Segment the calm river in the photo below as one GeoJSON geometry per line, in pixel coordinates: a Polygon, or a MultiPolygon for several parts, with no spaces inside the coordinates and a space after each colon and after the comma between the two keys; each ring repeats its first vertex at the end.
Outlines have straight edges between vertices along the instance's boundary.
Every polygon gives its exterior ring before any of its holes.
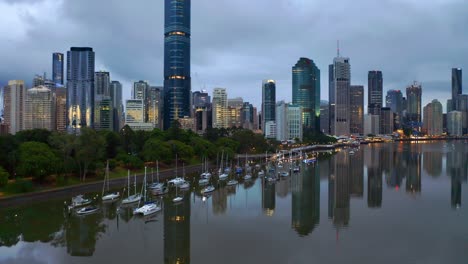
{"type": "Polygon", "coordinates": [[[120,208],[118,203],[105,205],[96,203],[101,209],[99,213],[81,217],[67,214],[63,203],[72,197],[15,208],[0,208],[0,263],[110,263],[114,264],[157,263],[345,263],[409,263],[413,264],[450,263],[468,264],[468,197],[467,193],[468,145],[461,141],[412,144],[394,143],[363,146],[352,155],[346,150],[341,150],[331,157],[321,156],[318,162],[312,165],[301,164],[301,171],[274,183],[263,182],[261,177],[229,188],[215,182],[216,190],[210,197],[202,197],[198,184],[192,184],[191,191],[184,194],[184,201],[177,205],[172,204],[173,192],[160,200],[163,209],[152,217],[134,217],[129,209],[120,208]]]}

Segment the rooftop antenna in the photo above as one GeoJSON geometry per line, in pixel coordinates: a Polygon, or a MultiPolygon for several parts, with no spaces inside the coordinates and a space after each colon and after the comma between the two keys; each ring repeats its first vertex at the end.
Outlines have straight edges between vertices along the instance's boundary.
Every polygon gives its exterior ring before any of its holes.
{"type": "Polygon", "coordinates": [[[340,51],[339,40],[337,40],[337,57],[340,57],[340,51]]]}

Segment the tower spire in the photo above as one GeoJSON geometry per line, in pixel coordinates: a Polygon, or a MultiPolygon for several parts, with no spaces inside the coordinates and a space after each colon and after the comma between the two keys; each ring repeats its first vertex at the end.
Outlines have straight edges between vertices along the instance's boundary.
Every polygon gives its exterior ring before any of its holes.
{"type": "Polygon", "coordinates": [[[338,39],[337,41],[337,57],[340,57],[340,48],[339,44],[340,44],[338,39]]]}

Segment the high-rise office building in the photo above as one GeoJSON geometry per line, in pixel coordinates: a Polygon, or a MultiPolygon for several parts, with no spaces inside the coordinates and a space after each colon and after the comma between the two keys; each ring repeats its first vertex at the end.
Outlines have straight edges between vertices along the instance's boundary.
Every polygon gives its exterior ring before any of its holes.
{"type": "Polygon", "coordinates": [[[201,91],[199,91],[193,92],[192,97],[192,104],[194,108],[201,107],[205,107],[210,104],[211,104],[211,98],[209,95],[207,91],[203,90],[201,91]]]}
{"type": "Polygon", "coordinates": [[[44,86],[39,86],[27,90],[26,95],[25,103],[24,122],[24,130],[39,129],[45,129],[50,131],[55,130],[55,119],[54,108],[55,100],[54,95],[51,90],[44,86]]]}
{"type": "Polygon", "coordinates": [[[393,113],[389,107],[382,107],[380,111],[379,119],[380,123],[380,134],[389,135],[393,133],[394,129],[394,120],[393,113]]]}
{"type": "Polygon", "coordinates": [[[374,115],[380,115],[380,111],[382,107],[383,91],[383,81],[382,72],[380,71],[369,71],[368,74],[368,113],[374,115]]]}
{"type": "Polygon", "coordinates": [[[427,135],[434,136],[441,135],[443,132],[443,113],[442,104],[436,99],[435,99],[430,103],[429,103],[425,106],[423,110],[424,114],[423,128],[427,134],[427,135]]]}
{"type": "Polygon", "coordinates": [[[237,98],[228,99],[228,111],[229,127],[241,127],[242,125],[242,111],[244,103],[242,98],[241,97],[237,97],[237,98]]]}
{"type": "Polygon", "coordinates": [[[110,96],[110,76],[109,72],[101,71],[95,72],[95,101],[97,101],[97,97],[96,96],[110,96]]]}
{"type": "Polygon", "coordinates": [[[25,98],[26,88],[23,80],[12,80],[8,82],[8,85],[4,89],[4,121],[9,127],[9,133],[14,134],[24,129],[24,116],[25,98]]]}
{"type": "Polygon", "coordinates": [[[460,68],[452,68],[452,95],[451,99],[452,99],[453,108],[451,109],[457,110],[459,110],[455,108],[455,101],[458,95],[462,94],[462,69],[460,68]]]}
{"type": "Polygon", "coordinates": [[[97,115],[99,115],[98,124],[95,126],[100,128],[98,129],[101,130],[113,131],[114,128],[113,123],[113,116],[112,101],[110,97],[111,96],[106,96],[101,100],[100,99],[99,104],[97,110],[97,115]]]}
{"type": "Polygon", "coordinates": [[[0,123],[4,122],[3,121],[4,109],[4,87],[1,87],[0,85],[0,123]]]}
{"type": "Polygon", "coordinates": [[[229,121],[227,108],[227,96],[226,89],[224,88],[215,88],[213,92],[212,107],[212,124],[213,128],[228,128],[229,126],[229,121]]]}
{"type": "Polygon", "coordinates": [[[292,97],[293,101],[292,103],[301,107],[303,112],[302,115],[302,119],[304,128],[310,129],[315,132],[320,132],[320,71],[313,61],[307,58],[300,58],[298,62],[292,67],[292,97]]]}
{"type": "Polygon", "coordinates": [[[140,80],[141,81],[135,82],[134,82],[133,86],[132,95],[132,99],[139,100],[145,100],[146,98],[146,93],[148,89],[150,86],[148,82],[140,80]]]}
{"type": "Polygon", "coordinates": [[[70,133],[76,133],[83,127],[94,127],[94,85],[95,63],[95,54],[92,48],[86,47],[72,47],[67,53],[67,127],[70,133]]]}
{"type": "Polygon", "coordinates": [[[387,90],[386,101],[386,107],[390,107],[393,112],[397,114],[401,115],[401,114],[403,110],[403,95],[401,91],[399,90],[389,90],[388,92],[387,90]]]}
{"type": "Polygon", "coordinates": [[[351,77],[350,61],[349,58],[341,57],[338,53],[338,57],[334,58],[334,63],[328,68],[333,72],[329,73],[330,79],[329,95],[330,111],[330,129],[332,135],[348,135],[350,131],[349,92],[351,77]]]}
{"type": "Polygon", "coordinates": [[[410,125],[414,127],[419,127],[421,122],[422,106],[421,100],[422,96],[422,87],[420,83],[414,82],[415,83],[406,88],[407,98],[407,120],[410,125]]]}
{"type": "Polygon", "coordinates": [[[463,112],[462,113],[462,122],[463,132],[461,133],[465,134],[468,133],[468,95],[464,94],[458,94],[454,103],[455,107],[454,109],[457,111],[463,112]]]}
{"type": "MultiPolygon", "coordinates": [[[[266,122],[273,121],[275,121],[276,112],[276,82],[273,80],[264,80],[262,84],[262,127],[264,127],[266,122]]],[[[265,132],[264,130],[264,134],[265,136],[265,132]]]]}
{"type": "Polygon", "coordinates": [[[364,86],[360,85],[351,85],[350,88],[350,134],[357,134],[362,135],[364,132],[364,86]]]}
{"type": "Polygon", "coordinates": [[[190,60],[191,16],[191,0],[165,0],[165,5],[164,56],[164,129],[168,129],[171,125],[172,121],[180,117],[190,116],[191,84],[190,68],[191,64],[190,60]]]}
{"type": "Polygon", "coordinates": [[[113,131],[118,132],[123,126],[124,121],[122,115],[123,115],[123,111],[122,88],[122,84],[118,81],[112,81],[110,85],[110,96],[112,101],[113,121],[113,131]]]}
{"type": "Polygon", "coordinates": [[[163,92],[163,87],[154,86],[150,86],[146,93],[145,107],[146,117],[146,122],[151,123],[156,128],[162,129],[162,118],[163,100],[162,96],[163,92]]]}
{"type": "Polygon", "coordinates": [[[107,116],[108,112],[112,112],[111,105],[109,107],[109,102],[111,101],[110,94],[110,76],[109,72],[101,71],[97,71],[99,72],[95,72],[95,84],[94,97],[95,111],[94,128],[97,130],[112,130],[113,127],[109,128],[108,126],[113,122],[106,119],[108,117],[103,117],[107,120],[101,120],[101,113],[107,116]],[[102,123],[105,127],[103,129],[101,126],[102,123]],[[101,102],[106,101],[103,103],[101,102]]]}
{"type": "Polygon", "coordinates": [[[145,123],[144,100],[132,99],[130,100],[126,100],[125,124],[127,125],[134,130],[142,130],[149,131],[153,130],[153,125],[150,123],[145,123]]]}
{"type": "Polygon", "coordinates": [[[64,85],[64,54],[62,53],[53,53],[52,56],[52,80],[55,85],[55,86],[59,87],[64,85]]]}
{"type": "Polygon", "coordinates": [[[462,136],[463,128],[463,113],[459,111],[452,111],[448,113],[447,114],[447,131],[450,136],[462,136]]]}
{"type": "Polygon", "coordinates": [[[67,95],[67,89],[64,87],[59,87],[55,88],[55,127],[56,131],[61,132],[66,132],[67,116],[67,109],[66,105],[67,101],[66,97],[67,95]]]}
{"type": "Polygon", "coordinates": [[[254,113],[254,109],[253,105],[248,102],[244,102],[242,110],[242,126],[244,129],[248,129],[253,130],[254,128],[254,120],[255,118],[254,113]]]}
{"type": "Polygon", "coordinates": [[[329,102],[327,101],[322,100],[320,103],[320,130],[321,132],[326,134],[330,134],[330,129],[329,110],[329,102]]]}
{"type": "Polygon", "coordinates": [[[303,115],[303,111],[301,106],[290,103],[286,103],[282,101],[276,104],[276,140],[281,141],[299,139],[301,142],[303,138],[303,124],[302,119],[303,115]]]}

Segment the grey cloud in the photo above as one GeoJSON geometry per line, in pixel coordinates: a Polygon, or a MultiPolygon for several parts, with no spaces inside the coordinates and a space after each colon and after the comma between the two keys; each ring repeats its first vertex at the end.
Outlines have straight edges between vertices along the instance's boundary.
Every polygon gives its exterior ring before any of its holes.
{"type": "MultiPolygon", "coordinates": [[[[384,89],[403,89],[414,80],[422,82],[424,103],[444,95],[424,85],[431,83],[450,82],[450,67],[461,67],[467,69],[468,37],[463,28],[468,22],[466,14],[466,4],[463,0],[422,2],[418,1],[387,0],[377,1],[370,0],[356,1],[255,0],[222,1],[201,0],[192,2],[192,75],[193,91],[205,87],[210,91],[215,87],[226,87],[230,97],[241,96],[259,107],[261,98],[260,86],[262,79],[278,79],[278,99],[291,100],[291,68],[300,57],[308,57],[314,60],[321,70],[322,88],[322,98],[328,99],[328,67],[336,53],[336,40],[340,39],[342,55],[352,58],[352,83],[367,85],[367,70],[382,69],[384,76],[384,89]]],[[[78,1],[56,0],[31,1],[18,1],[24,5],[34,2],[34,6],[56,7],[53,20],[22,11],[27,27],[27,37],[0,44],[3,59],[0,65],[0,85],[13,78],[30,80],[35,72],[50,71],[51,53],[55,51],[65,52],[71,46],[92,46],[96,52],[97,62],[126,83],[142,79],[147,80],[156,85],[161,85],[163,77],[163,1],[107,1],[83,0],[78,1]]],[[[130,88],[127,84],[127,94],[130,88]]]]}

